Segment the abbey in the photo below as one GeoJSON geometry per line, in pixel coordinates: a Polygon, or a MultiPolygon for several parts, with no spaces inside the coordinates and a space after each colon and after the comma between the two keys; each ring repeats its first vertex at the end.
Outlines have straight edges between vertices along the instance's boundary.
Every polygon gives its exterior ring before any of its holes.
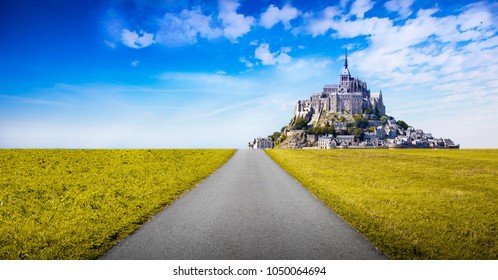
{"type": "Polygon", "coordinates": [[[340,84],[324,85],[322,93],[316,93],[311,95],[310,99],[303,100],[299,100],[294,111],[294,120],[299,117],[303,117],[308,121],[315,121],[319,119],[321,114],[325,111],[332,113],[347,114],[351,115],[358,114],[362,114],[369,111],[378,115],[385,115],[385,108],[382,97],[382,91],[378,94],[371,94],[366,83],[357,78],[352,78],[348,68],[347,53],[346,51],[344,63],[344,67],[340,74],[340,84]]]}
{"type": "Polygon", "coordinates": [[[321,93],[312,94],[310,98],[305,100],[299,100],[294,110],[294,114],[289,124],[278,131],[273,132],[268,138],[258,138],[247,144],[250,149],[269,148],[296,149],[305,148],[319,148],[323,149],[342,148],[459,148],[460,144],[456,144],[450,139],[436,138],[420,129],[416,129],[405,122],[386,115],[386,110],[383,102],[382,91],[377,94],[371,94],[366,83],[357,78],[352,78],[348,68],[347,51],[344,60],[344,67],[341,72],[339,85],[325,85],[321,93]]]}

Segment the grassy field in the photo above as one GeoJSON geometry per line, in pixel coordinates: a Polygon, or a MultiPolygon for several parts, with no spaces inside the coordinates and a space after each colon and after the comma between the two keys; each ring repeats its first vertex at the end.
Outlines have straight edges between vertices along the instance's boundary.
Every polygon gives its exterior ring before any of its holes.
{"type": "Polygon", "coordinates": [[[136,229],[155,214],[216,170],[233,155],[234,150],[0,150],[0,259],[94,259],[109,250],[113,245],[136,229]]]}
{"type": "Polygon", "coordinates": [[[393,259],[498,259],[498,150],[351,150],[267,150],[268,154],[287,171],[327,205],[349,222],[383,252],[393,259]]]}

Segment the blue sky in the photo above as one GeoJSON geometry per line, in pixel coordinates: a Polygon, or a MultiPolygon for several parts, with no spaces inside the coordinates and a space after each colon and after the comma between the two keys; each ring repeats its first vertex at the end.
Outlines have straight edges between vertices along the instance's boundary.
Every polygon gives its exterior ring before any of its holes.
{"type": "Polygon", "coordinates": [[[373,94],[382,90],[388,114],[440,137],[448,137],[468,148],[489,147],[498,148],[498,5],[492,1],[423,1],[403,0],[381,1],[360,0],[324,1],[243,1],[231,0],[209,1],[128,0],[90,1],[38,1],[6,0],[0,5],[0,74],[0,147],[88,148],[242,148],[255,137],[268,135],[289,123],[296,102],[320,91],[324,83],[336,83],[342,66],[344,49],[348,48],[350,73],[367,82],[373,94]]]}

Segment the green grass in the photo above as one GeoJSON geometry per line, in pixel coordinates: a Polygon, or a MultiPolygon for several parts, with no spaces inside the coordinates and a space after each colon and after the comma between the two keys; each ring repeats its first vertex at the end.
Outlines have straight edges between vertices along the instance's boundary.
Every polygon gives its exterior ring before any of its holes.
{"type": "Polygon", "coordinates": [[[115,244],[180,196],[215,171],[233,155],[234,150],[0,150],[0,259],[94,259],[106,252],[115,244]]]}
{"type": "Polygon", "coordinates": [[[311,192],[350,223],[376,246],[392,259],[498,259],[498,150],[358,150],[266,150],[269,155],[311,192]]]}

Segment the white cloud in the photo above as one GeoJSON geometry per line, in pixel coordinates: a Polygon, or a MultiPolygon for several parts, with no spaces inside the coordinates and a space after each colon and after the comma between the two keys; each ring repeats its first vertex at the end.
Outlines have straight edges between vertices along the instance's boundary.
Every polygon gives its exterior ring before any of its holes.
{"type": "Polygon", "coordinates": [[[265,43],[262,43],[255,51],[255,57],[260,60],[261,60],[263,65],[271,65],[275,64],[275,58],[273,54],[269,51],[269,44],[265,43]]]}
{"type": "Polygon", "coordinates": [[[351,0],[340,0],[339,6],[344,9],[345,9],[347,5],[350,1],[351,0]]]}
{"type": "Polygon", "coordinates": [[[142,48],[147,47],[155,43],[154,36],[153,34],[142,31],[137,32],[128,30],[129,29],[123,29],[122,34],[122,41],[126,46],[134,48],[142,48]]]}
{"type": "Polygon", "coordinates": [[[243,62],[247,68],[251,68],[255,65],[253,63],[249,61],[246,57],[240,57],[239,60],[242,64],[243,62]]]}
{"type": "Polygon", "coordinates": [[[280,50],[280,51],[273,53],[271,53],[269,49],[270,45],[267,43],[262,43],[255,51],[255,58],[261,60],[261,64],[265,65],[286,64],[290,62],[291,58],[287,53],[291,51],[291,49],[285,47],[280,50]]]}
{"type": "Polygon", "coordinates": [[[131,61],[130,65],[133,67],[138,67],[140,63],[138,60],[134,60],[132,61],[131,61]]]}
{"type": "Polygon", "coordinates": [[[178,15],[170,13],[166,13],[160,22],[160,29],[157,35],[159,41],[164,44],[171,47],[193,44],[197,42],[198,38],[202,38],[211,39],[219,37],[222,35],[222,29],[215,27],[212,21],[212,17],[204,15],[199,7],[192,10],[183,9],[178,15]]]}
{"type": "Polygon", "coordinates": [[[329,26],[336,31],[333,37],[342,38],[353,38],[358,36],[369,35],[375,35],[373,36],[382,35],[386,31],[392,29],[392,22],[386,18],[381,18],[374,17],[353,21],[347,20],[343,18],[342,19],[333,21],[329,26]]]}
{"type": "MultiPolygon", "coordinates": [[[[159,28],[155,35],[141,31],[137,32],[131,31],[127,29],[122,29],[121,39],[124,45],[134,48],[142,48],[158,42],[170,47],[175,47],[196,44],[200,38],[209,40],[224,36],[233,42],[237,42],[237,39],[250,32],[255,22],[254,17],[244,15],[236,12],[240,5],[237,0],[219,0],[217,17],[204,14],[200,7],[195,7],[191,9],[184,9],[178,13],[166,13],[159,21],[159,28]]],[[[281,19],[286,22],[286,18],[281,19]]],[[[107,45],[111,46],[106,42],[107,45]]]]}
{"type": "Polygon", "coordinates": [[[336,7],[326,7],[322,12],[320,18],[315,18],[310,14],[306,14],[305,19],[308,21],[305,27],[310,34],[314,37],[321,35],[323,35],[331,29],[335,24],[334,17],[341,15],[342,11],[336,7]]]}
{"type": "MultiPolygon", "coordinates": [[[[368,46],[354,54],[360,62],[358,66],[361,71],[375,77],[375,75],[386,74],[375,79],[384,79],[394,78],[398,81],[409,81],[413,83],[419,83],[432,81],[441,74],[441,70],[447,73],[463,71],[465,65],[479,66],[472,62],[464,62],[470,57],[469,53],[496,47],[494,22],[496,20],[487,6],[473,4],[464,8],[461,14],[442,17],[434,16],[438,9],[419,10],[416,17],[401,24],[396,24],[388,18],[361,18],[354,20],[348,19],[338,8],[329,7],[324,10],[319,17],[309,17],[305,27],[312,36],[325,35],[330,30],[335,31],[331,34],[335,38],[355,38],[359,36],[364,36],[368,46]]],[[[472,61],[481,61],[480,57],[475,57],[472,61]]],[[[481,58],[486,54],[479,51],[481,58]]],[[[487,59],[494,60],[493,56],[487,59]]]]}
{"type": "Polygon", "coordinates": [[[369,11],[373,8],[374,4],[372,1],[368,0],[357,0],[351,5],[350,15],[354,15],[358,18],[363,18],[365,13],[369,11]]]}
{"type": "Polygon", "coordinates": [[[261,16],[260,25],[268,29],[272,28],[276,23],[282,22],[286,30],[287,29],[291,28],[290,21],[296,18],[300,13],[300,11],[293,7],[287,4],[281,9],[271,4],[267,9],[261,16]]]}
{"type": "Polygon", "coordinates": [[[121,39],[123,44],[129,47],[138,49],[141,48],[147,47],[155,43],[153,34],[142,31],[137,32],[128,30],[129,29],[124,29],[122,30],[121,39]]]}
{"type": "Polygon", "coordinates": [[[223,29],[223,35],[229,39],[233,42],[237,42],[237,39],[242,36],[249,32],[251,28],[255,21],[254,17],[248,16],[241,14],[237,13],[237,10],[240,5],[237,0],[219,0],[219,13],[218,18],[222,21],[223,29]]]}
{"type": "Polygon", "coordinates": [[[276,62],[279,64],[286,64],[290,62],[291,61],[291,57],[286,53],[282,51],[281,51],[279,55],[276,58],[276,62]]]}
{"type": "MultiPolygon", "coordinates": [[[[407,20],[404,24],[397,26],[388,21],[370,30],[362,35],[369,35],[368,39],[370,43],[369,47],[355,53],[351,56],[357,59],[359,69],[363,72],[381,79],[389,79],[396,78],[400,82],[420,83],[460,79],[475,76],[476,80],[483,80],[487,76],[480,74],[483,70],[489,73],[492,62],[497,60],[493,56],[498,41],[494,35],[493,18],[491,12],[480,6],[473,6],[465,8],[461,14],[455,16],[435,17],[436,9],[426,10],[418,10],[416,18],[407,20]],[[480,19],[470,22],[468,19],[480,19]],[[464,24],[470,28],[464,29],[464,24]]],[[[341,32],[354,24],[364,23],[375,18],[370,18],[339,26],[337,34],[343,37],[354,37],[355,31],[349,34],[341,32]]]]}
{"type": "Polygon", "coordinates": [[[366,18],[361,18],[354,20],[349,19],[349,15],[342,12],[345,12],[337,7],[327,7],[320,13],[318,17],[314,17],[310,14],[305,20],[306,24],[302,29],[306,31],[314,37],[326,34],[330,30],[335,31],[332,37],[339,38],[352,38],[364,35],[372,35],[381,34],[392,27],[393,25],[392,21],[387,18],[380,18],[376,17],[366,18]]]}
{"type": "Polygon", "coordinates": [[[404,19],[408,17],[412,14],[412,10],[410,8],[411,6],[414,2],[414,0],[392,0],[385,3],[384,6],[388,11],[398,13],[401,19],[404,19]]]}

